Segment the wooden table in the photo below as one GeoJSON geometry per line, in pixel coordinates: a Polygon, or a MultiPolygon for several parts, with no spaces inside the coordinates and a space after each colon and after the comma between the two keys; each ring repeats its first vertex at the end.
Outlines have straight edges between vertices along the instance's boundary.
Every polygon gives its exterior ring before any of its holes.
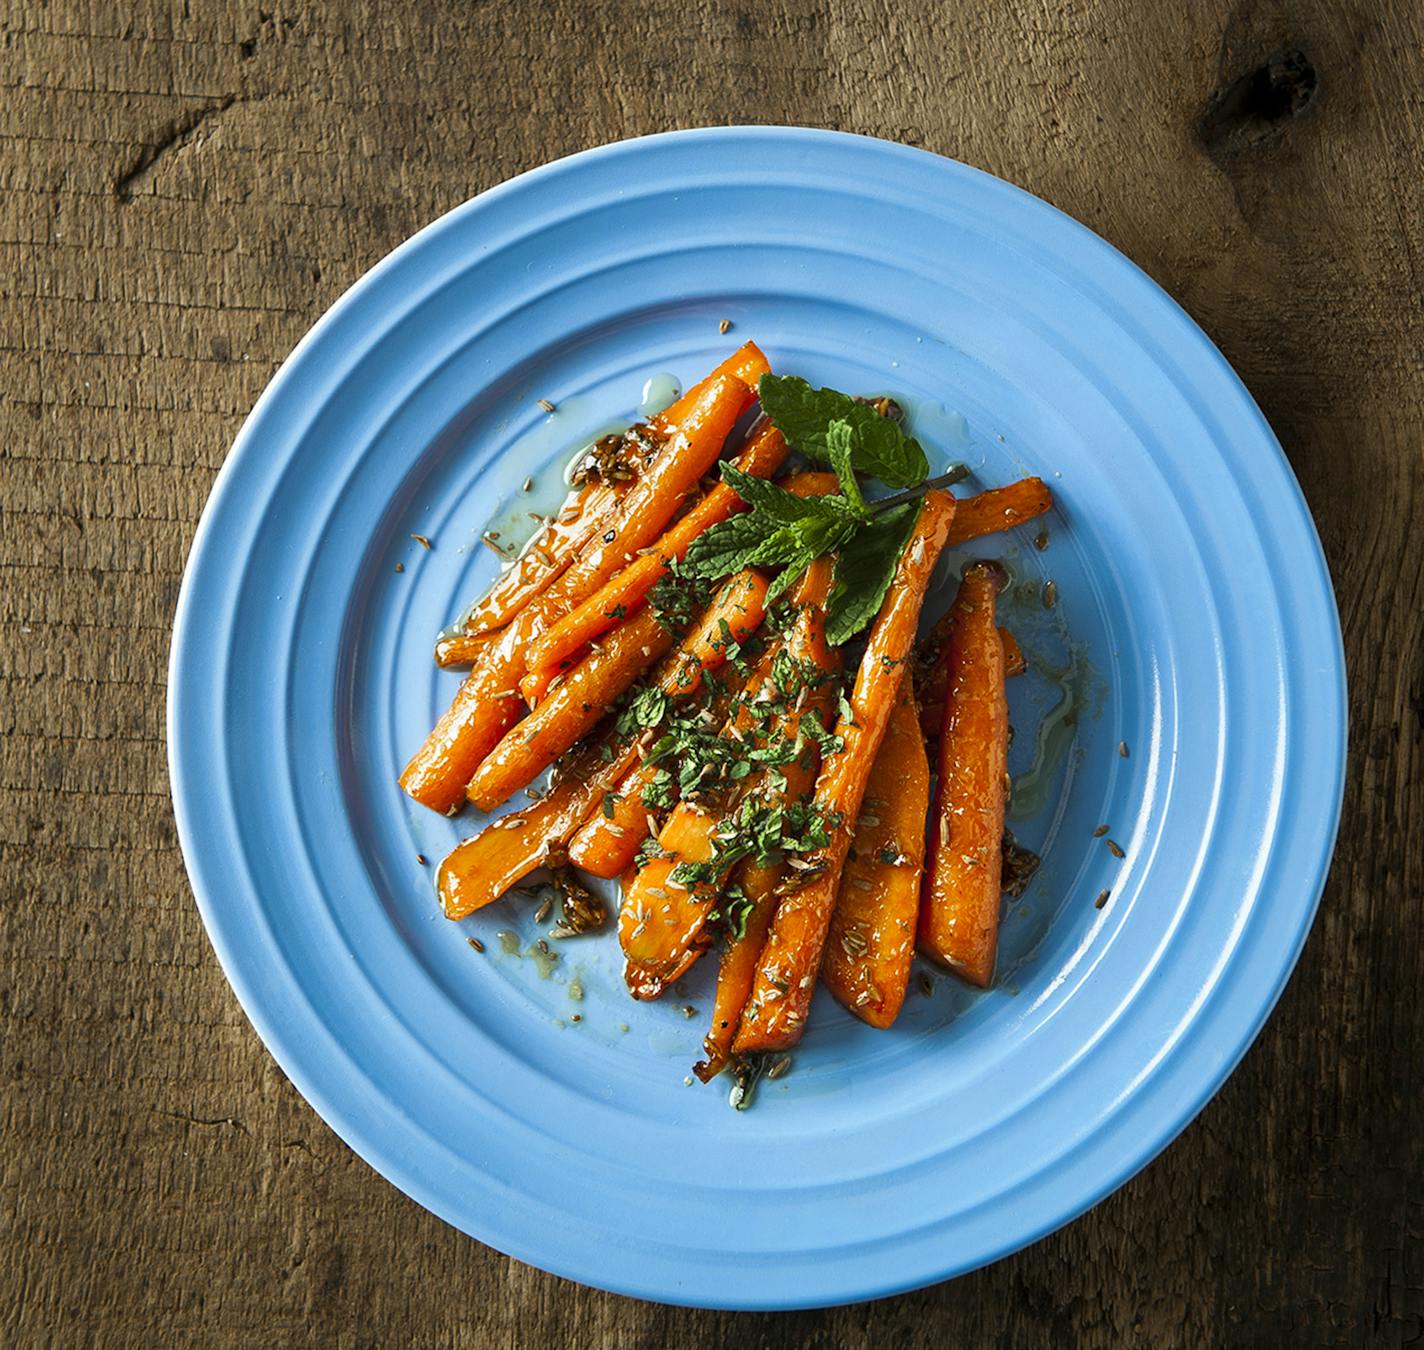
{"type": "Polygon", "coordinates": [[[4,27],[0,415],[3,419],[3,778],[3,1109],[0,1113],[0,1334],[5,1342],[630,1345],[1402,1345],[1424,1322],[1424,1138],[1419,1082],[1424,1059],[1424,309],[1424,28],[1417,3],[1238,2],[961,6],[791,0],[791,4],[507,5],[436,0],[413,6],[234,0],[10,3],[4,27]],[[1043,195],[1111,240],[1175,294],[1235,364],[1279,433],[1316,515],[1337,587],[1351,669],[1352,748],[1340,850],[1311,941],[1278,1011],[1226,1088],[1161,1160],[1083,1219],[992,1269],[904,1298],[828,1312],[749,1317],[665,1309],[583,1289],[496,1255],[424,1213],[356,1159],[291,1089],[245,1021],[204,938],[175,844],[163,744],[165,664],[181,569],[197,516],[240,420],[300,334],[371,264],[433,216],[518,171],[603,140],[726,121],[804,123],[886,136],[964,159],[1043,195]]]}

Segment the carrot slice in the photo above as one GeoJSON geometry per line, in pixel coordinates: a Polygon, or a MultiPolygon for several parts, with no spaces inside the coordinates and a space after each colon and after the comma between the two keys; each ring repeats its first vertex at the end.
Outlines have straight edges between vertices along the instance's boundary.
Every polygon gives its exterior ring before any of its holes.
{"type": "MultiPolygon", "coordinates": [[[[694,1065],[694,1071],[704,1083],[721,1072],[731,1058],[733,1041],[745,1006],[752,990],[758,962],[785,885],[797,875],[783,860],[760,864],[748,858],[733,875],[748,904],[740,934],[730,934],[720,959],[710,1028],[703,1042],[706,1059],[694,1065]]],[[[790,802],[810,800],[819,767],[819,753],[812,753],[782,768],[786,781],[785,799],[790,802]]],[[[807,704],[826,719],[833,701],[833,686],[829,683],[811,694],[807,704]]],[[[833,653],[838,669],[839,653],[833,653]]]]}
{"type": "Polygon", "coordinates": [[[982,536],[1015,526],[1046,512],[1053,504],[1050,489],[1039,477],[1029,477],[996,489],[992,489],[960,499],[947,546],[953,547],[982,536]]]}
{"type": "MultiPolygon", "coordinates": [[[[843,748],[827,757],[817,778],[815,800],[827,815],[848,823],[858,817],[867,778],[886,731],[933,568],[944,546],[957,504],[951,495],[938,491],[927,494],[913,533],[899,560],[887,595],[872,629],[851,695],[849,715],[842,714],[836,729],[843,748]]],[[[801,1037],[820,965],[850,839],[849,827],[833,831],[830,844],[811,859],[819,868],[780,902],[759,963],[752,994],[744,1011],[733,1048],[737,1053],[786,1048],[801,1037]]]]}
{"type": "MultiPolygon", "coordinates": [[[[557,671],[559,662],[574,653],[644,601],[649,591],[668,571],[672,563],[682,559],[693,541],[706,530],[745,508],[745,503],[729,485],[720,482],[658,540],[652,549],[611,577],[601,588],[534,642],[527,657],[531,672],[547,666],[557,671]]],[[[775,473],[788,453],[783,435],[768,423],[758,432],[736,458],[736,466],[750,475],[765,478],[775,473]]]]}
{"type": "Polygon", "coordinates": [[[833,995],[855,1015],[872,1026],[883,1028],[894,1022],[904,1000],[913,961],[930,787],[929,766],[919,722],[911,672],[906,669],[883,742],[873,762],[830,927],[821,978],[833,995]]]}
{"type": "Polygon", "coordinates": [[[687,391],[665,410],[649,419],[651,427],[660,431],[678,425],[710,383],[719,378],[730,377],[737,379],[755,392],[761,375],[769,373],[771,369],[769,362],[755,342],[748,341],[717,366],[708,376],[687,391]]]}
{"type": "Polygon", "coordinates": [[[1005,579],[1002,569],[988,562],[968,566],[952,608],[947,653],[951,677],[943,708],[937,803],[931,822],[918,943],[923,953],[981,988],[992,979],[1000,908],[1001,852],[1004,828],[1008,714],[1004,686],[1004,650],[994,622],[995,599],[1005,579]]]}
{"type": "Polygon", "coordinates": [[[599,811],[590,816],[575,834],[569,845],[569,858],[574,865],[595,876],[610,879],[620,876],[633,862],[643,840],[649,836],[650,809],[643,800],[643,792],[652,782],[657,770],[652,764],[636,763],[612,788],[599,811]]]}

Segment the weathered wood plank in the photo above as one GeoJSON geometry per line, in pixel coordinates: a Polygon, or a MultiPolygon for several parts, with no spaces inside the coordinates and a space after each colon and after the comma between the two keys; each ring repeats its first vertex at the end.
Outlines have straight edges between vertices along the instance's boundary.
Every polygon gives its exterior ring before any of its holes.
{"type": "Polygon", "coordinates": [[[1424,387],[1424,21],[1405,0],[1348,8],[1318,0],[970,7],[796,0],[774,7],[650,4],[616,6],[323,3],[267,10],[240,1],[10,4],[0,74],[0,722],[0,939],[5,1091],[0,1102],[0,1332],[8,1344],[193,1338],[215,1343],[1028,1345],[1397,1344],[1423,1329],[1420,1097],[1424,904],[1424,387]],[[725,121],[784,121],[885,135],[965,159],[1039,192],[1108,237],[1178,296],[1233,361],[1282,437],[1316,515],[1336,581],[1351,666],[1353,737],[1343,842],[1316,931],[1277,1013],[1229,1086],[1167,1154],[1087,1217],[1022,1254],[953,1284],[875,1305],[782,1317],[738,1317],[656,1308],[578,1288],[505,1259],[450,1231],[376,1177],[338,1142],[278,1073],[230,996],[201,930],[175,847],[161,738],[168,625],[196,516],[240,419],[299,335],[359,273],[420,225],[477,191],[544,160],[624,135],[725,121]]]}

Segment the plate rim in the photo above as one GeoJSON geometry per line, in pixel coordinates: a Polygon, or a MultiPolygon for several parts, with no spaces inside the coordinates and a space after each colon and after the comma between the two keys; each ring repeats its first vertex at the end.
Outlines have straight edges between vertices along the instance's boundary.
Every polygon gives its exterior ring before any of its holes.
{"type": "Polygon", "coordinates": [[[559,1276],[624,1295],[681,1306],[767,1310],[834,1306],[898,1294],[953,1278],[1003,1258],[1076,1219],[1147,1166],[1197,1117],[1253,1045],[1295,968],[1314,921],[1328,876],[1342,813],[1348,736],[1348,689],[1341,627],[1328,565],[1315,523],[1289,460],[1251,394],[1219,349],[1177,301],[1138,265],[1095,232],[1049,202],[1004,179],[950,157],[876,137],[795,125],[697,127],[610,142],[544,163],[493,186],[440,215],[388,252],[334,301],[281,362],[243,422],[213,481],[185,560],[168,661],[166,746],[178,839],[193,894],[218,961],[249,1022],[288,1079],[339,1138],[385,1179],[453,1227],[508,1255],[559,1276]],[[932,163],[938,170],[965,173],[1078,233],[1103,258],[1147,286],[1185,329],[1198,350],[1236,387],[1295,494],[1292,506],[1313,545],[1314,576],[1331,622],[1328,679],[1335,692],[1334,749],[1329,795],[1330,819],[1309,862],[1313,894],[1272,983],[1205,1081],[1193,1084],[1189,1105],[1106,1175],[1085,1201],[1056,1209],[1054,1217],[964,1264],[948,1257],[940,1274],[855,1289],[842,1298],[798,1298],[795,1293],[755,1300],[720,1301],[641,1285],[637,1278],[614,1281],[565,1268],[534,1253],[513,1249],[475,1232],[398,1159],[383,1151],[379,1125],[363,1130],[345,1117],[284,1036],[280,1018],[267,1015],[259,992],[240,966],[239,953],[222,936],[201,850],[201,835],[182,733],[185,694],[183,659],[195,622],[198,563],[211,546],[214,523],[232,491],[238,463],[250,453],[267,408],[299,373],[307,352],[390,271],[487,202],[517,191],[523,184],[578,166],[655,146],[721,139],[800,139],[857,145],[890,158],[932,163]]]}

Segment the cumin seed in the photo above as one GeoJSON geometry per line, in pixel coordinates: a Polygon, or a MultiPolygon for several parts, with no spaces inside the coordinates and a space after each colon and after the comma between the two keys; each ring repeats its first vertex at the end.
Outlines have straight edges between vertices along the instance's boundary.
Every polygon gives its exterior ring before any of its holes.
{"type": "Polygon", "coordinates": [[[1110,896],[1110,891],[1104,887],[1098,894],[1094,902],[1095,908],[1101,910],[1106,904],[1110,896]]]}
{"type": "Polygon", "coordinates": [[[1129,758],[1129,750],[1126,741],[1120,741],[1119,748],[1119,755],[1124,758],[1129,758]]]}
{"type": "Polygon", "coordinates": [[[778,1079],[783,1076],[789,1071],[792,1061],[790,1055],[783,1055],[772,1063],[766,1072],[766,1077],[770,1080],[778,1079]]]}
{"type": "Polygon", "coordinates": [[[397,573],[403,573],[405,569],[403,563],[397,562],[394,566],[394,571],[397,573]]]}
{"type": "Polygon", "coordinates": [[[486,950],[483,943],[479,938],[471,936],[467,938],[468,945],[478,953],[482,953],[486,950]]]}
{"type": "Polygon", "coordinates": [[[1102,824],[1093,831],[1093,838],[1100,838],[1107,834],[1110,828],[1109,824],[1102,824]]]}
{"type": "Polygon", "coordinates": [[[535,914],[534,919],[535,925],[542,925],[548,918],[552,910],[552,900],[546,898],[539,907],[535,914]]]}
{"type": "Polygon", "coordinates": [[[1050,580],[1044,583],[1042,593],[1042,604],[1045,609],[1050,610],[1056,608],[1058,596],[1058,589],[1056,581],[1050,580]]]}
{"type": "Polygon", "coordinates": [[[417,533],[411,533],[410,538],[426,550],[431,549],[432,545],[430,540],[427,536],[417,533]]]}
{"type": "Polygon", "coordinates": [[[532,491],[534,480],[532,476],[525,478],[520,490],[525,493],[532,491]]]}
{"type": "Polygon", "coordinates": [[[423,853],[418,853],[416,856],[416,860],[419,865],[423,866],[427,865],[428,860],[423,853]]]}
{"type": "Polygon", "coordinates": [[[542,408],[545,412],[551,414],[556,411],[556,405],[544,398],[537,399],[538,406],[542,408]]]}
{"type": "Polygon", "coordinates": [[[731,320],[723,318],[719,323],[719,334],[725,334],[730,330],[731,324],[731,320]]]}
{"type": "Polygon", "coordinates": [[[1109,838],[1104,841],[1108,849],[1115,858],[1121,859],[1125,858],[1125,854],[1121,847],[1113,839],[1109,838]]]}

